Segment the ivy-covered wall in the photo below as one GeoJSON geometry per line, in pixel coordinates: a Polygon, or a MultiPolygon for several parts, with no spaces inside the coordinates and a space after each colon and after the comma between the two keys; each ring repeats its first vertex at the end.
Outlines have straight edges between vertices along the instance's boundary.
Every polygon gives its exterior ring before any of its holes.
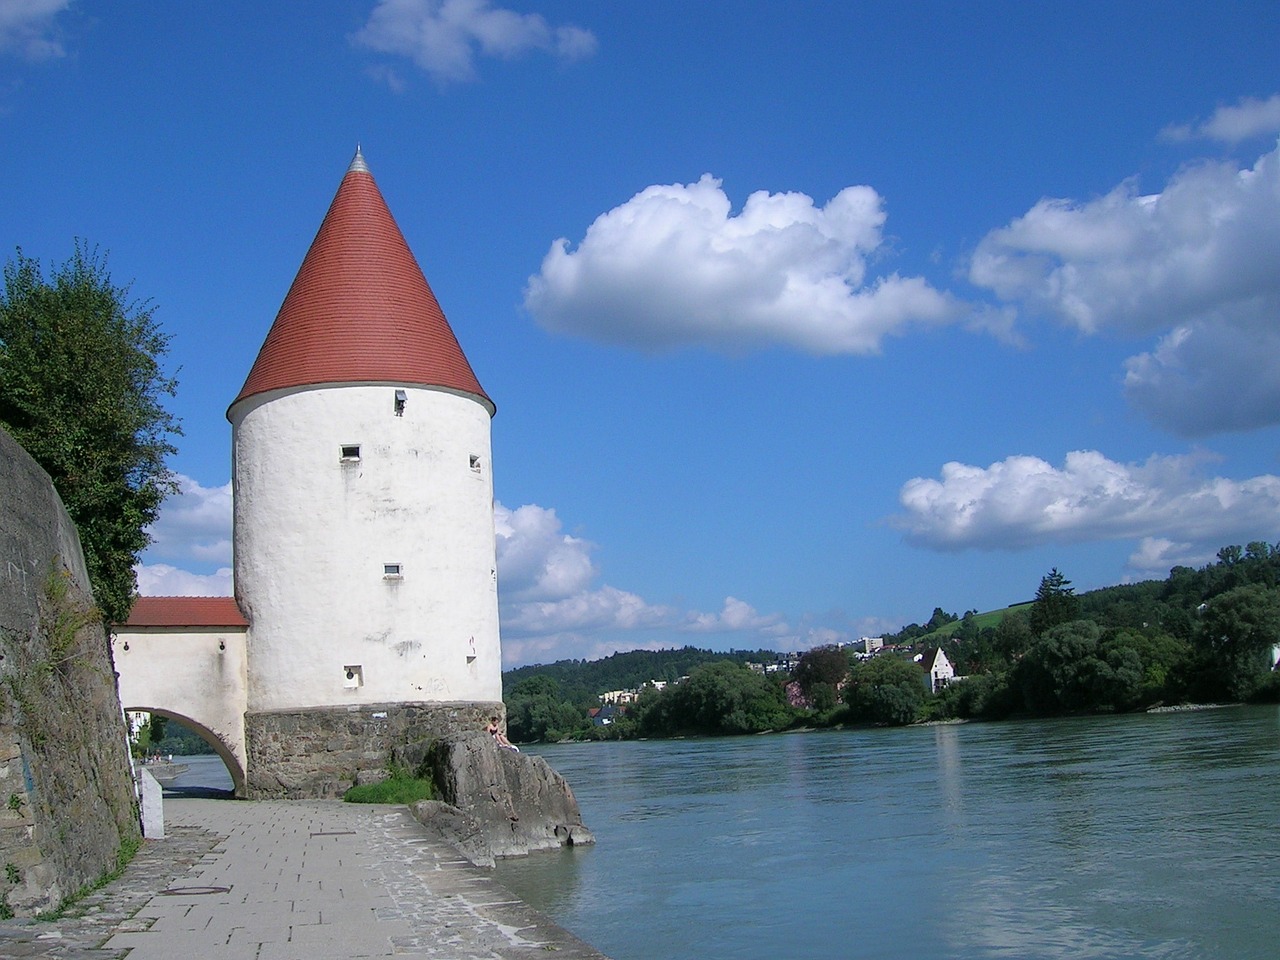
{"type": "Polygon", "coordinates": [[[122,716],[108,642],[90,593],[79,538],[47,475],[6,432],[0,429],[0,916],[27,916],[57,908],[61,902],[116,868],[120,851],[139,842],[140,829],[122,716]]]}

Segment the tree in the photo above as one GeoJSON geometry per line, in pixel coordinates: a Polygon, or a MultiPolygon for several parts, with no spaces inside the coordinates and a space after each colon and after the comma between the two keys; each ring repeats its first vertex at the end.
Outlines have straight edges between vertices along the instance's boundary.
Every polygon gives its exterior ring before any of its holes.
{"type": "Polygon", "coordinates": [[[1008,662],[1016,661],[1028,648],[1034,639],[1027,613],[1020,609],[1006,614],[995,627],[991,645],[1008,662]]]}
{"type": "Polygon", "coordinates": [[[1272,648],[1280,644],[1280,589],[1259,584],[1250,584],[1231,589],[1213,598],[1204,611],[1202,623],[1202,636],[1212,654],[1214,670],[1228,695],[1238,699],[1247,699],[1263,685],[1272,666],[1270,655],[1272,648]]]}
{"type": "Polygon", "coordinates": [[[561,739],[565,736],[585,729],[589,725],[585,711],[564,700],[558,682],[551,677],[534,675],[519,681],[505,695],[507,711],[507,732],[510,739],[517,742],[530,742],[561,739]]]}
{"type": "Polygon", "coordinates": [[[1176,679],[1189,664],[1192,650],[1188,642],[1173,635],[1156,630],[1144,631],[1127,628],[1106,633],[1099,646],[1106,657],[1112,657],[1114,650],[1125,648],[1133,650],[1140,660],[1142,671],[1141,684],[1136,698],[1143,706],[1180,695],[1176,679]]]}
{"type": "Polygon", "coordinates": [[[1098,624],[1088,620],[1077,620],[1055,626],[1046,632],[1018,663],[1014,673],[1028,711],[1047,714],[1088,710],[1123,710],[1132,707],[1140,698],[1144,677],[1142,657],[1136,647],[1123,639],[1111,638],[1104,641],[1098,624]]]}
{"type": "Polygon", "coordinates": [[[786,728],[794,718],[778,683],[743,666],[729,661],[717,661],[696,667],[685,680],[667,687],[643,705],[637,720],[644,735],[670,735],[683,733],[718,734],[746,734],[786,728]]]}
{"type": "Polygon", "coordinates": [[[1040,635],[1054,626],[1075,620],[1079,615],[1079,600],[1075,595],[1070,581],[1055,567],[1042,578],[1029,614],[1030,627],[1033,634],[1040,635]]]}
{"type": "Polygon", "coordinates": [[[930,619],[925,625],[926,632],[932,632],[938,630],[950,623],[954,622],[959,618],[954,614],[948,613],[940,607],[935,607],[930,619]]]}
{"type": "Polygon", "coordinates": [[[121,623],[129,613],[137,587],[133,567],[150,539],[145,529],[157,518],[160,504],[177,486],[165,460],[176,451],[169,438],[181,434],[179,422],[161,406],[162,397],[174,395],[177,381],[164,373],[159,363],[168,351],[169,337],[155,323],[151,304],[131,301],[129,288],[115,286],[108,275],[105,257],[78,241],[73,255],[46,279],[38,262],[21,254],[5,266],[0,305],[0,422],[48,473],[79,531],[96,603],[108,622],[121,623]]]}
{"type": "Polygon", "coordinates": [[[836,646],[830,645],[813,648],[801,655],[793,673],[793,677],[806,697],[812,698],[815,686],[822,685],[835,690],[845,679],[851,667],[848,652],[836,646]]]}
{"type": "Polygon", "coordinates": [[[905,725],[914,721],[926,697],[923,672],[917,664],[889,655],[882,654],[855,666],[845,692],[845,698],[853,718],[887,725],[905,725]]]}

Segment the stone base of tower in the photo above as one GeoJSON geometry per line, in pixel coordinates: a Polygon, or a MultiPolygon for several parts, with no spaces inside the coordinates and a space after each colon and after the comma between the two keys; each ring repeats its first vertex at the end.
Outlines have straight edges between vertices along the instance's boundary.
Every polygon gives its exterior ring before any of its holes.
{"type": "Polygon", "coordinates": [[[245,716],[247,758],[246,787],[248,799],[340,798],[362,773],[373,778],[387,770],[392,749],[405,743],[443,737],[450,734],[484,729],[493,715],[505,718],[505,705],[500,702],[453,702],[373,704],[250,713],[245,716]]]}

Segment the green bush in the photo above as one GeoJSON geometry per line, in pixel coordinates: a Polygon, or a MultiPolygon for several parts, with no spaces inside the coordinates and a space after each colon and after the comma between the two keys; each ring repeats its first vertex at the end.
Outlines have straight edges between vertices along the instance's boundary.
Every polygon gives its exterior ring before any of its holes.
{"type": "Polygon", "coordinates": [[[431,781],[415,777],[403,769],[394,769],[391,776],[387,779],[377,783],[354,786],[347,790],[343,797],[345,802],[379,804],[409,804],[434,798],[434,789],[431,781]]]}

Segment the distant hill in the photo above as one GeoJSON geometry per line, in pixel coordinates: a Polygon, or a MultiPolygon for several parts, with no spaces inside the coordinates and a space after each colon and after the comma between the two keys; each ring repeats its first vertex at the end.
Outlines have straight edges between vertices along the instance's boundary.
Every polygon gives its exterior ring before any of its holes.
{"type": "MultiPolygon", "coordinates": [[[[1227,590],[1252,582],[1274,588],[1280,580],[1280,546],[1259,541],[1220,549],[1217,562],[1198,569],[1174,567],[1166,580],[1153,580],[1105,587],[1077,594],[1080,616],[1106,628],[1154,629],[1187,640],[1192,636],[1195,612],[1198,605],[1227,590]]],[[[560,699],[582,707],[596,705],[599,694],[611,690],[636,688],[651,680],[672,681],[684,676],[701,664],[719,660],[775,662],[781,654],[767,650],[716,652],[688,646],[661,650],[634,650],[593,661],[566,660],[517,668],[503,673],[504,699],[521,680],[537,676],[556,680],[560,699]]],[[[1029,600],[981,613],[972,611],[961,617],[936,608],[925,624],[911,623],[896,634],[885,634],[885,642],[919,647],[944,645],[955,648],[954,635],[969,623],[976,633],[993,629],[1011,613],[1029,610],[1033,602],[1029,600]]]]}
{"type": "MultiPolygon", "coordinates": [[[[971,615],[972,620],[978,629],[995,628],[1011,611],[1028,609],[1034,601],[1025,601],[999,609],[971,615]]],[[[965,620],[961,618],[948,623],[933,631],[915,637],[910,642],[916,645],[935,646],[954,635],[957,630],[964,624],[965,620]]]]}
{"type": "Polygon", "coordinates": [[[750,662],[772,662],[780,655],[775,651],[762,650],[718,652],[687,646],[680,648],[657,650],[638,650],[615,654],[599,660],[562,660],[554,663],[524,666],[503,672],[504,700],[521,680],[535,676],[549,677],[558,683],[561,698],[572,703],[585,706],[595,705],[600,694],[611,690],[634,689],[651,680],[672,681],[688,675],[693,668],[704,663],[725,660],[741,663],[750,662]]]}

